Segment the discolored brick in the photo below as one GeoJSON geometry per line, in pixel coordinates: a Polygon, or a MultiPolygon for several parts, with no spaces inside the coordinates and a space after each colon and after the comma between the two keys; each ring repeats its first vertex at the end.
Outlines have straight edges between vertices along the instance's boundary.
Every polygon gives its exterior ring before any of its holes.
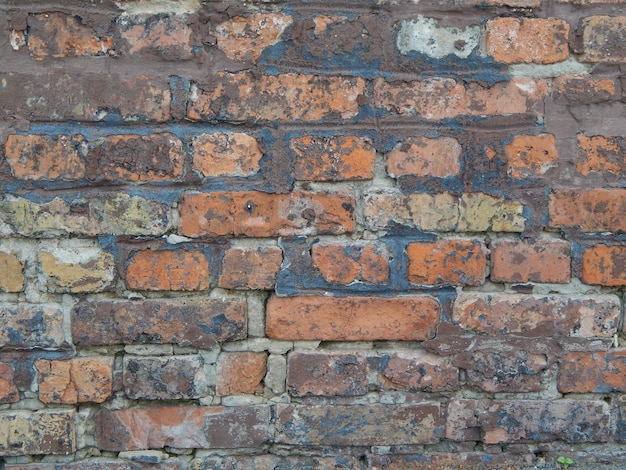
{"type": "Polygon", "coordinates": [[[129,263],[126,272],[126,282],[130,289],[161,291],[187,291],[204,290],[209,287],[209,269],[207,257],[200,251],[164,250],[159,251],[146,250],[136,253],[129,263]]]}
{"type": "Polygon", "coordinates": [[[390,276],[389,260],[390,256],[382,244],[370,242],[366,243],[329,243],[321,242],[313,245],[311,251],[313,264],[320,272],[326,282],[346,285],[355,282],[361,282],[371,284],[381,284],[387,282],[390,276]]]}
{"type": "Polygon", "coordinates": [[[63,325],[64,315],[61,306],[50,304],[28,304],[24,303],[16,304],[2,303],[0,307],[0,346],[3,350],[40,348],[51,349],[61,349],[69,347],[63,325]]]}
{"type": "Polygon", "coordinates": [[[440,306],[435,299],[428,297],[396,297],[392,298],[374,297],[346,297],[336,298],[316,296],[282,298],[274,296],[268,300],[266,314],[266,334],[271,339],[298,340],[348,341],[367,340],[422,340],[432,337],[439,322],[440,306]]]}
{"type": "Polygon", "coordinates": [[[9,363],[0,362],[0,404],[14,403],[19,401],[20,395],[15,379],[15,370],[9,363]]]}
{"type": "Polygon", "coordinates": [[[169,13],[151,14],[146,13],[142,14],[122,14],[117,18],[116,25],[121,37],[127,44],[124,54],[130,56],[138,56],[150,54],[155,54],[168,60],[182,60],[193,57],[192,46],[192,30],[189,15],[169,13]]]}
{"type": "Polygon", "coordinates": [[[184,194],[179,205],[180,214],[179,233],[188,237],[211,236],[226,236],[265,237],[299,235],[350,233],[354,228],[354,199],[343,193],[294,192],[289,194],[270,194],[248,191],[237,192],[191,193],[184,194]]]}
{"type": "Polygon", "coordinates": [[[4,430],[0,434],[0,457],[14,456],[62,454],[69,454],[76,451],[75,411],[71,410],[46,410],[36,411],[17,410],[0,412],[0,429],[4,430]]]}
{"type": "Polygon", "coordinates": [[[285,455],[287,456],[270,454],[264,455],[241,455],[221,456],[213,455],[192,460],[189,469],[194,470],[218,469],[257,470],[273,470],[295,468],[304,470],[325,469],[355,469],[359,467],[358,457],[349,455],[327,456],[285,455]]]}
{"type": "Polygon", "coordinates": [[[459,219],[457,231],[478,232],[490,231],[499,232],[522,232],[525,227],[524,206],[521,202],[498,197],[491,196],[483,193],[467,193],[462,195],[459,205],[459,219]]]}
{"type": "Polygon", "coordinates": [[[556,228],[574,228],[584,232],[595,232],[610,231],[615,232],[626,231],[626,219],[622,216],[626,211],[626,189],[620,188],[615,189],[559,190],[555,191],[550,195],[549,204],[549,226],[556,228]]]}
{"type": "Polygon", "coordinates": [[[592,75],[561,75],[552,80],[553,85],[552,96],[558,103],[577,104],[584,104],[599,103],[619,99],[619,82],[613,78],[609,77],[596,77],[592,75]]]}
{"type": "Polygon", "coordinates": [[[618,136],[593,136],[589,137],[581,133],[577,134],[578,145],[577,158],[578,162],[576,166],[577,170],[583,175],[587,175],[591,172],[610,173],[621,175],[626,169],[626,139],[618,136]]]}
{"type": "Polygon", "coordinates": [[[550,169],[558,166],[558,155],[555,136],[551,134],[542,134],[538,135],[517,135],[505,148],[505,155],[507,160],[508,174],[514,178],[525,178],[544,174],[550,169]]]}
{"type": "Polygon", "coordinates": [[[423,176],[446,177],[458,175],[460,171],[460,164],[462,149],[456,138],[444,137],[434,139],[423,137],[410,137],[395,146],[393,150],[387,154],[386,159],[387,172],[393,177],[410,175],[423,176]]]}
{"type": "Polygon", "coordinates": [[[260,168],[260,162],[263,154],[257,141],[254,137],[244,133],[215,133],[213,134],[204,134],[197,136],[193,139],[193,168],[205,177],[232,176],[249,176],[258,172],[260,168]]]}
{"type": "Polygon", "coordinates": [[[603,352],[573,352],[563,355],[560,359],[558,379],[558,388],[561,393],[591,393],[626,392],[626,349],[611,349],[603,352]]]}
{"type": "Polygon", "coordinates": [[[66,293],[76,293],[99,292],[109,290],[115,277],[115,260],[112,254],[89,248],[82,249],[77,248],[73,250],[58,250],[54,252],[43,251],[39,253],[38,258],[40,268],[45,277],[44,286],[49,292],[66,293]]]}
{"type": "Polygon", "coordinates": [[[399,390],[411,392],[423,391],[428,392],[447,392],[459,390],[459,372],[457,368],[452,366],[446,359],[424,351],[399,351],[395,352],[384,352],[381,357],[378,375],[382,390],[399,390]]]}
{"type": "Polygon", "coordinates": [[[589,62],[626,63],[626,47],[623,40],[626,29],[626,16],[599,16],[591,16],[583,19],[581,27],[582,31],[583,53],[580,60],[584,62],[589,62]]]}
{"type": "Polygon", "coordinates": [[[261,290],[274,289],[278,273],[280,269],[283,258],[282,249],[275,247],[259,247],[255,249],[243,249],[235,248],[227,250],[222,261],[222,273],[219,279],[219,286],[228,289],[248,289],[261,290]]]}
{"type": "Polygon", "coordinates": [[[0,252],[0,272],[3,273],[0,277],[0,292],[21,292],[24,287],[24,273],[23,275],[24,268],[23,264],[15,254],[3,252],[0,252]]]}
{"type": "MultiPolygon", "coordinates": [[[[537,460],[534,454],[514,454],[509,452],[498,454],[488,454],[480,452],[424,452],[416,454],[394,454],[380,455],[372,454],[367,456],[369,468],[392,470],[439,470],[444,469],[467,470],[509,470],[525,468],[532,468],[537,460]]],[[[495,4],[504,2],[486,2],[482,0],[481,4],[495,4]]]]}
{"type": "Polygon", "coordinates": [[[626,247],[622,246],[615,246],[597,245],[586,249],[583,253],[582,258],[582,281],[588,284],[594,284],[610,286],[621,286],[626,285],[626,247]]]}
{"type": "Polygon", "coordinates": [[[267,353],[263,352],[233,352],[229,353],[223,353],[218,357],[216,387],[216,394],[220,396],[242,394],[257,394],[263,392],[263,386],[262,382],[267,370],[267,353]]]}
{"type": "Polygon", "coordinates": [[[487,271],[487,249],[479,240],[450,240],[446,239],[435,242],[415,242],[407,245],[406,252],[409,262],[407,270],[407,278],[412,284],[429,285],[483,285],[487,271]]]}
{"type": "Polygon", "coordinates": [[[571,275],[571,248],[568,242],[557,240],[539,240],[534,242],[517,240],[500,240],[491,245],[491,280],[498,282],[520,283],[533,282],[556,283],[568,283],[571,275]]]}

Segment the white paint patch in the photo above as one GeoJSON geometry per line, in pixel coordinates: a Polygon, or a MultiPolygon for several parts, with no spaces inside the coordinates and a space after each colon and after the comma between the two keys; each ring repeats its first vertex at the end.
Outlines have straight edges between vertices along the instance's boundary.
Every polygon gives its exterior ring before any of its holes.
{"type": "Polygon", "coordinates": [[[404,20],[400,27],[396,43],[398,50],[405,55],[411,52],[421,53],[433,58],[440,59],[450,55],[454,55],[460,58],[467,58],[479,44],[480,38],[480,26],[468,26],[463,29],[439,26],[437,20],[420,15],[414,20],[404,20]]]}
{"type": "Polygon", "coordinates": [[[201,0],[122,0],[114,2],[120,9],[132,14],[147,13],[174,13],[178,14],[191,13],[196,11],[200,8],[202,3],[201,0]]]}

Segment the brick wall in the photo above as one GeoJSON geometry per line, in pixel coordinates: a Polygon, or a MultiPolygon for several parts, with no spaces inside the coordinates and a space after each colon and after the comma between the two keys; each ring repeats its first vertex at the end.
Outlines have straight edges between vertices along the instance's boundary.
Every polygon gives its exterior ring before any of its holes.
{"type": "Polygon", "coordinates": [[[622,0],[474,0],[250,1],[53,0],[48,2],[5,0],[0,3],[0,455],[6,470],[341,468],[345,469],[560,468],[558,457],[571,459],[577,468],[626,467],[626,349],[622,331],[626,280],[626,45],[626,3],[622,0]]]}

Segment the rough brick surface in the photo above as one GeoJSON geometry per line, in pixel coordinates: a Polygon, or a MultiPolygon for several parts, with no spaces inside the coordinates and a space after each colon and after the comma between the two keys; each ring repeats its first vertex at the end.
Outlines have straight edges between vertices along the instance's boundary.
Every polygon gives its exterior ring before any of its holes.
{"type": "Polygon", "coordinates": [[[626,285],[626,248],[622,246],[611,246],[599,245],[586,249],[583,253],[582,280],[587,283],[614,286],[621,286],[626,285]]]}
{"type": "Polygon", "coordinates": [[[256,139],[244,133],[217,133],[213,134],[202,134],[193,139],[193,168],[205,177],[232,176],[249,176],[259,171],[261,158],[263,154],[256,139]]]}
{"type": "Polygon", "coordinates": [[[227,251],[222,262],[222,274],[219,280],[220,287],[231,289],[271,289],[275,286],[277,274],[280,269],[283,257],[281,248],[272,247],[260,247],[256,249],[242,249],[234,248],[227,251]]]}
{"type": "Polygon", "coordinates": [[[559,369],[558,384],[559,391],[563,393],[617,392],[624,392],[626,388],[626,383],[624,371],[626,351],[622,349],[612,349],[605,352],[574,352],[566,354],[562,357],[559,369]]]}
{"type": "Polygon", "coordinates": [[[198,251],[156,251],[148,250],[137,253],[132,259],[127,269],[126,280],[129,288],[140,290],[187,291],[202,290],[209,288],[209,266],[205,255],[198,251]]]}
{"type": "Polygon", "coordinates": [[[581,60],[591,62],[626,63],[626,48],[623,43],[624,32],[626,31],[626,16],[591,16],[583,20],[583,55],[581,60]]]}
{"type": "Polygon", "coordinates": [[[521,283],[530,282],[565,283],[569,281],[571,273],[571,248],[569,243],[560,241],[537,241],[533,243],[514,240],[502,240],[491,246],[491,271],[490,278],[497,282],[521,283]]]}
{"type": "Polygon", "coordinates": [[[550,223],[551,227],[577,228],[584,232],[618,231],[626,231],[626,221],[622,216],[626,207],[626,189],[594,189],[583,191],[566,190],[557,191],[550,196],[549,210],[550,216],[550,223]]]}
{"type": "Polygon", "coordinates": [[[433,139],[422,137],[412,137],[397,145],[386,157],[387,171],[392,176],[410,175],[444,177],[457,175],[460,171],[460,161],[462,148],[456,139],[447,137],[433,139]]]}
{"type": "Polygon", "coordinates": [[[505,147],[505,153],[507,160],[510,175],[514,178],[521,178],[544,174],[551,168],[558,166],[558,155],[555,143],[556,143],[554,135],[548,134],[542,134],[535,136],[516,136],[511,143],[505,147]]]}
{"type": "Polygon", "coordinates": [[[5,430],[0,436],[0,456],[13,456],[51,454],[68,454],[76,451],[75,416],[74,411],[4,411],[0,413],[0,428],[5,430]]]}
{"type": "Polygon", "coordinates": [[[578,171],[584,175],[594,172],[608,172],[616,174],[621,174],[626,167],[626,162],[624,155],[626,148],[626,139],[614,136],[587,136],[583,134],[578,134],[579,158],[577,165],[578,171]]]}
{"type": "Polygon", "coordinates": [[[2,322],[0,326],[0,347],[6,350],[17,349],[46,348],[60,348],[67,345],[63,322],[64,314],[62,309],[59,305],[47,304],[36,305],[22,304],[13,304],[1,303],[0,308],[0,318],[2,322]]]}
{"type": "Polygon", "coordinates": [[[262,381],[266,373],[267,354],[262,352],[233,352],[220,355],[217,366],[216,393],[219,395],[225,395],[248,394],[259,393],[263,391],[263,386],[262,381]]]}
{"type": "Polygon", "coordinates": [[[19,292],[23,289],[24,283],[23,264],[16,255],[12,254],[13,253],[0,252],[0,271],[3,275],[0,279],[0,292],[19,292]]]}
{"type": "Polygon", "coordinates": [[[345,244],[317,243],[311,249],[313,265],[318,269],[325,280],[330,283],[343,284],[349,284],[353,282],[361,282],[373,284],[378,284],[386,282],[390,276],[389,255],[383,245],[373,243],[357,244],[353,243],[345,244]]]}

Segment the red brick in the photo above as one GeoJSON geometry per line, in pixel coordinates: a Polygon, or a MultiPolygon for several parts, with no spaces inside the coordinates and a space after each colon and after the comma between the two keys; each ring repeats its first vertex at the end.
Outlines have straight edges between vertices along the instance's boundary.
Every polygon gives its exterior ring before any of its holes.
{"type": "Polygon", "coordinates": [[[211,236],[227,236],[266,237],[300,235],[350,233],[354,228],[354,199],[343,193],[327,193],[295,192],[288,194],[270,194],[248,191],[239,192],[186,193],[179,204],[180,216],[179,233],[188,237],[211,236]]]}
{"type": "Polygon", "coordinates": [[[432,337],[439,322],[440,306],[435,299],[428,297],[397,297],[393,298],[371,297],[351,297],[335,298],[318,296],[283,298],[273,296],[269,299],[266,310],[266,335],[272,339],[295,340],[352,341],[365,340],[424,340],[432,337]]]}
{"type": "Polygon", "coordinates": [[[50,360],[42,359],[34,362],[38,372],[39,388],[39,399],[45,403],[73,404],[82,403],[102,403],[110,397],[112,392],[113,358],[81,357],[68,360],[50,360]]]}
{"type": "Polygon", "coordinates": [[[237,16],[216,26],[217,47],[225,53],[228,58],[239,61],[256,63],[264,49],[279,42],[282,34],[287,27],[291,25],[293,21],[291,17],[283,14],[269,13],[255,13],[245,17],[237,16]]]}
{"type": "Polygon", "coordinates": [[[269,407],[265,406],[227,407],[180,406],[172,406],[136,407],[124,410],[101,410],[96,416],[96,446],[100,449],[114,452],[153,449],[161,449],[166,446],[180,449],[255,448],[261,446],[269,441],[269,407]]]}
{"type": "Polygon", "coordinates": [[[345,119],[355,117],[359,111],[358,98],[364,93],[365,81],[359,78],[304,75],[306,74],[286,74],[275,76],[258,76],[248,73],[219,73],[209,85],[201,87],[193,85],[192,91],[187,110],[187,117],[192,120],[263,121],[303,121],[308,122],[336,116],[345,119]]]}
{"type": "Polygon", "coordinates": [[[586,62],[626,63],[626,46],[624,43],[624,36],[626,33],[626,16],[593,16],[582,19],[582,29],[583,53],[579,60],[586,62]]]}
{"type": "Polygon", "coordinates": [[[0,73],[0,100],[3,104],[0,115],[4,119],[55,122],[70,120],[85,121],[101,121],[111,114],[120,116],[123,121],[138,122],[165,122],[171,118],[170,109],[171,96],[168,83],[162,78],[158,79],[142,76],[121,76],[113,74],[91,73],[72,75],[59,72],[50,72],[44,74],[0,73]]]}
{"type": "Polygon", "coordinates": [[[386,159],[387,172],[394,177],[410,175],[423,176],[445,177],[458,175],[460,171],[460,163],[462,148],[456,139],[447,137],[433,139],[424,137],[410,137],[395,146],[393,150],[387,154],[386,159]]]}
{"type": "MultiPolygon", "coordinates": [[[[336,470],[345,469],[355,469],[359,468],[359,457],[350,455],[318,456],[320,455],[296,455],[291,453],[287,455],[264,454],[266,455],[239,455],[223,456],[213,455],[202,457],[196,457],[191,463],[190,470],[213,470],[222,469],[255,470],[304,469],[308,470],[319,469],[332,469],[336,470]]],[[[44,470],[56,470],[54,469],[41,469],[44,470]]],[[[6,470],[13,470],[11,467],[6,470]]]]}
{"type": "Polygon", "coordinates": [[[409,262],[407,274],[410,283],[423,285],[483,285],[487,271],[487,249],[482,243],[476,240],[441,240],[436,242],[416,242],[408,244],[406,250],[409,262]]]}
{"type": "Polygon", "coordinates": [[[615,189],[563,190],[554,191],[550,196],[549,205],[549,226],[556,228],[576,228],[584,232],[598,232],[609,231],[613,232],[626,231],[626,219],[624,215],[626,211],[626,189],[617,188],[615,189]]]}
{"type": "Polygon", "coordinates": [[[267,353],[263,352],[232,352],[220,354],[217,365],[216,394],[221,396],[243,394],[258,394],[263,392],[263,382],[267,369],[267,353]]]}
{"type": "Polygon", "coordinates": [[[76,441],[75,414],[73,410],[47,410],[35,411],[18,410],[14,411],[0,411],[0,427],[3,431],[0,435],[0,457],[11,456],[69,454],[76,451],[76,441]]]}
{"type": "Polygon", "coordinates": [[[3,252],[0,252],[0,272],[4,274],[0,278],[0,292],[21,292],[24,287],[24,276],[23,272],[24,268],[23,264],[15,254],[3,252]]]}
{"type": "Polygon", "coordinates": [[[626,247],[622,246],[611,246],[600,245],[588,248],[583,252],[582,261],[582,281],[588,284],[594,284],[610,286],[622,286],[626,285],[626,247]]]}
{"type": "Polygon", "coordinates": [[[38,348],[47,349],[63,349],[68,347],[63,324],[64,320],[64,313],[60,306],[52,304],[31,304],[21,303],[17,304],[1,303],[0,308],[0,347],[3,351],[38,348]]]}
{"type": "Polygon", "coordinates": [[[11,135],[6,139],[5,154],[11,168],[11,172],[15,178],[38,180],[54,180],[58,179],[71,180],[82,179],[85,175],[85,165],[82,158],[86,150],[86,143],[84,138],[80,135],[71,136],[67,135],[48,136],[44,135],[11,135]]]}
{"type": "Polygon", "coordinates": [[[38,61],[48,57],[59,58],[78,56],[101,56],[112,54],[114,45],[113,38],[106,34],[102,35],[92,28],[83,24],[81,17],[52,12],[46,13],[32,14],[28,16],[28,46],[31,56],[38,61]]]}
{"type": "Polygon", "coordinates": [[[491,280],[497,282],[522,283],[530,282],[547,283],[566,283],[570,281],[571,269],[570,245],[568,242],[553,240],[540,240],[533,242],[517,240],[499,240],[491,246],[491,280]]]}
{"type": "Polygon", "coordinates": [[[193,168],[205,177],[230,176],[249,176],[258,172],[260,168],[260,161],[263,155],[256,138],[243,133],[215,133],[213,134],[203,134],[195,137],[193,141],[193,168]]]}
{"type": "Polygon", "coordinates": [[[368,405],[326,405],[314,406],[277,404],[278,419],[276,425],[276,443],[304,446],[318,446],[322,445],[345,446],[397,445],[410,444],[429,444],[438,442],[437,427],[441,425],[440,408],[439,403],[421,403],[407,406],[372,404],[368,405]]]}
{"type": "Polygon", "coordinates": [[[193,347],[209,349],[219,342],[240,340],[245,338],[247,333],[246,302],[235,298],[230,300],[185,298],[177,300],[145,300],[140,302],[108,301],[90,302],[86,301],[78,303],[72,310],[71,319],[72,335],[74,344],[88,346],[122,344],[166,344],[171,343],[184,347],[193,347]],[[140,330],[135,325],[142,325],[140,330]]]}
{"type": "Polygon", "coordinates": [[[146,14],[121,15],[117,20],[117,26],[122,39],[126,41],[127,46],[123,53],[125,55],[134,56],[146,54],[155,54],[168,60],[177,60],[188,59],[192,57],[192,30],[188,15],[161,13],[156,15],[146,14]]]}
{"type": "Polygon", "coordinates": [[[375,151],[369,141],[355,136],[338,136],[330,137],[304,136],[290,140],[290,147],[294,155],[294,176],[295,180],[318,181],[367,180],[374,178],[374,165],[375,151]]]}
{"type": "Polygon", "coordinates": [[[278,273],[281,267],[283,257],[281,249],[276,247],[259,247],[255,249],[243,249],[235,248],[227,250],[222,262],[222,273],[219,280],[219,286],[228,289],[248,289],[261,290],[274,289],[278,273]]]}
{"type": "Polygon", "coordinates": [[[135,254],[127,267],[126,280],[129,289],[148,290],[177,291],[185,291],[204,290],[209,287],[209,269],[207,257],[200,251],[165,250],[159,251],[145,250],[135,254]]]}
{"type": "Polygon", "coordinates": [[[383,353],[380,363],[379,381],[383,390],[399,390],[411,392],[423,391],[428,392],[447,392],[459,390],[459,372],[456,367],[452,367],[447,359],[422,351],[400,351],[391,353],[383,353]]]}
{"type": "Polygon", "coordinates": [[[454,303],[453,318],[463,329],[496,335],[504,333],[533,337],[571,336],[578,337],[609,337],[616,333],[619,320],[619,302],[616,297],[608,295],[586,296],[552,296],[507,294],[472,294],[468,293],[459,295],[454,303]]]}
{"type": "Polygon", "coordinates": [[[565,61],[569,56],[568,40],[570,27],[565,20],[552,18],[547,19],[533,18],[496,18],[487,22],[487,51],[496,61],[510,64],[515,63],[536,63],[547,64],[565,61]]]}
{"type": "Polygon", "coordinates": [[[421,117],[430,120],[438,120],[456,117],[460,115],[476,115],[474,116],[526,113],[543,114],[543,101],[548,92],[546,82],[540,79],[515,78],[508,82],[501,82],[488,87],[473,82],[466,85],[451,78],[433,78],[421,81],[405,82],[388,82],[382,79],[377,79],[374,84],[375,101],[377,105],[395,114],[421,117]]]}
{"type": "Polygon", "coordinates": [[[0,362],[0,404],[14,403],[19,401],[20,397],[19,391],[15,382],[15,371],[10,364],[0,362]]]}
{"type": "Polygon", "coordinates": [[[180,180],[183,175],[184,157],[183,145],[179,138],[169,133],[143,135],[119,135],[107,136],[99,145],[91,145],[87,157],[87,177],[91,180],[121,180],[137,182],[150,181],[173,181],[180,180]]]}
{"type": "Polygon", "coordinates": [[[355,396],[364,395],[368,392],[367,367],[367,359],[364,354],[356,352],[293,351],[288,355],[287,386],[289,394],[294,397],[317,396],[355,396]]]}
{"type": "Polygon", "coordinates": [[[561,393],[591,393],[626,392],[626,349],[611,349],[603,352],[573,352],[563,355],[560,359],[558,382],[558,388],[561,393]]]}
{"type": "Polygon", "coordinates": [[[311,250],[313,264],[321,273],[326,282],[346,285],[355,282],[361,282],[371,284],[380,284],[388,281],[390,275],[389,260],[390,256],[382,244],[370,242],[366,243],[333,243],[321,242],[313,245],[311,250]]]}
{"type": "Polygon", "coordinates": [[[578,134],[577,170],[585,176],[591,172],[612,173],[621,176],[626,169],[626,139],[622,137],[593,136],[589,137],[582,134],[578,134]]]}
{"type": "Polygon", "coordinates": [[[507,160],[508,172],[513,178],[522,178],[545,174],[550,169],[558,166],[558,155],[556,144],[555,136],[551,134],[541,134],[536,136],[530,135],[517,135],[505,148],[505,155],[507,160]]]}
{"type": "Polygon", "coordinates": [[[553,86],[552,95],[558,103],[585,104],[604,102],[612,100],[618,100],[620,91],[619,82],[614,78],[599,78],[592,75],[564,75],[554,78],[552,82],[553,86]]]}

